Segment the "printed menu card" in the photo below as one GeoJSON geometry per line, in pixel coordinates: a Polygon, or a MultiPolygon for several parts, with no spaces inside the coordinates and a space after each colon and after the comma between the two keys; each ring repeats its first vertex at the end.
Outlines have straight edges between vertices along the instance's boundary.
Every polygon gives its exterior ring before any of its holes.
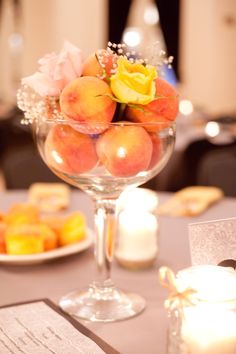
{"type": "Polygon", "coordinates": [[[33,302],[18,304],[0,308],[0,353],[3,354],[67,354],[119,354],[116,350],[112,348],[88,329],[71,317],[63,313],[58,307],[48,300],[39,300],[33,302]]]}

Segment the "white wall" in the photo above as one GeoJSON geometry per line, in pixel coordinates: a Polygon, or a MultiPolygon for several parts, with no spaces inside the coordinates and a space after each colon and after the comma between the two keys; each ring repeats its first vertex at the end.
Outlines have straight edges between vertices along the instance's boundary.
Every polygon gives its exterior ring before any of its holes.
{"type": "MultiPolygon", "coordinates": [[[[70,41],[82,49],[85,56],[96,49],[106,46],[107,42],[107,0],[22,0],[23,11],[21,23],[21,28],[24,40],[24,47],[21,55],[13,66],[21,68],[20,77],[28,75],[34,72],[37,68],[37,60],[46,53],[53,51],[58,51],[61,47],[65,39],[70,41]],[[22,58],[22,66],[19,60],[22,58]]],[[[11,57],[8,45],[8,38],[14,29],[13,28],[11,1],[5,0],[3,22],[0,28],[0,98],[7,100],[12,99],[12,93],[11,80],[12,74],[11,57]]]]}
{"type": "Polygon", "coordinates": [[[229,113],[236,112],[236,0],[182,0],[181,27],[181,46],[180,50],[181,58],[181,72],[183,79],[183,89],[187,96],[197,105],[214,114],[229,113]]]}

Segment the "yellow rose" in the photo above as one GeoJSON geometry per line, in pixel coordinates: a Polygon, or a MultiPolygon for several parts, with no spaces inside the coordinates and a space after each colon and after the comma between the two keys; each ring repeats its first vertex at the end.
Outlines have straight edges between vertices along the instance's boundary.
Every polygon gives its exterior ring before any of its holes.
{"type": "Polygon", "coordinates": [[[149,103],[154,100],[155,96],[155,84],[154,80],[157,76],[157,73],[155,67],[150,65],[145,66],[139,63],[132,63],[128,60],[122,57],[117,60],[117,72],[111,78],[111,89],[113,93],[118,99],[124,103],[129,103],[145,105],[149,103]]]}

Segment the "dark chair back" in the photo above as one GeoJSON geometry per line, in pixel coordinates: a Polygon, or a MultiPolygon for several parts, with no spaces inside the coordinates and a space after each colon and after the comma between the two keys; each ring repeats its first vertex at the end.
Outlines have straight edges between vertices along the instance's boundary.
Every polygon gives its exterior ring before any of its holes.
{"type": "Polygon", "coordinates": [[[32,183],[39,182],[61,182],[57,176],[53,174],[50,170],[42,160],[37,151],[31,144],[26,144],[25,146],[15,147],[7,150],[2,158],[1,165],[2,170],[5,181],[6,189],[27,189],[32,183]]]}

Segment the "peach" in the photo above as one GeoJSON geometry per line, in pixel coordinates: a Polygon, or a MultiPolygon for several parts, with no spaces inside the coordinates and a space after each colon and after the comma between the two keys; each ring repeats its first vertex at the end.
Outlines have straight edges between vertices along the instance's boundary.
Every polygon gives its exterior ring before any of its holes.
{"type": "Polygon", "coordinates": [[[82,75],[85,76],[95,76],[99,78],[103,78],[107,79],[112,73],[112,69],[113,71],[116,59],[116,58],[114,54],[106,50],[102,49],[96,51],[96,52],[92,54],[85,60],[82,75]]]}
{"type": "Polygon", "coordinates": [[[101,135],[97,142],[97,153],[100,160],[112,175],[120,177],[126,177],[133,176],[142,171],[147,169],[150,163],[152,154],[152,141],[149,135],[143,127],[127,125],[121,126],[113,126],[101,135]]]}
{"type": "Polygon", "coordinates": [[[161,122],[163,123],[158,130],[151,127],[150,129],[146,128],[150,131],[160,130],[168,126],[168,122],[173,121],[177,117],[178,111],[178,97],[177,93],[173,87],[168,83],[162,79],[158,78],[155,80],[156,88],[156,94],[157,98],[152,102],[144,106],[145,105],[134,107],[128,107],[127,112],[127,116],[131,121],[138,122],[148,122],[152,123],[157,122],[161,122]]]}
{"type": "Polygon", "coordinates": [[[87,135],[81,133],[75,130],[68,125],[60,124],[52,127],[49,133],[45,142],[45,157],[49,166],[60,172],[71,174],[79,174],[88,171],[94,167],[97,163],[98,159],[97,157],[95,145],[92,139],[87,135]]]}
{"type": "Polygon", "coordinates": [[[74,120],[81,123],[93,124],[98,123],[106,124],[111,122],[116,108],[116,102],[111,99],[112,93],[109,85],[99,78],[90,76],[84,76],[76,79],[66,85],[61,94],[60,99],[60,105],[62,113],[66,118],[74,120]]]}

